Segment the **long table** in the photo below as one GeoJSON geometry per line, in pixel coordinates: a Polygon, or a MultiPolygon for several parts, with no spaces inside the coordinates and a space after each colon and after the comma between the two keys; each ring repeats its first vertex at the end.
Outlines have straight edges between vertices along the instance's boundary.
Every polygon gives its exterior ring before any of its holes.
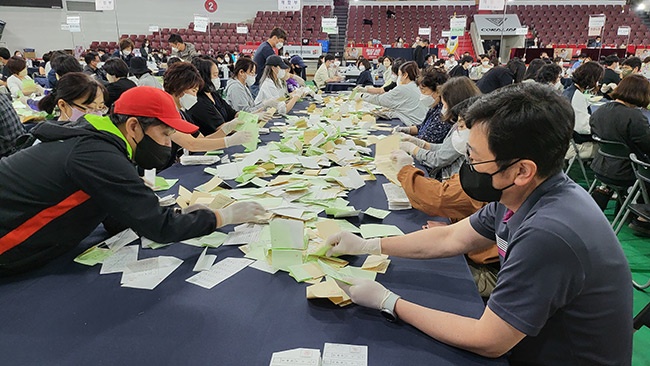
{"type": "MultiPolygon", "coordinates": [[[[140,249],[139,259],[162,255],[175,256],[184,260],[183,264],[153,291],[120,288],[120,274],[100,275],[98,267],[91,268],[74,263],[72,259],[88,247],[105,239],[107,235],[100,227],[75,250],[60,257],[44,267],[28,274],[0,280],[0,297],[2,337],[0,352],[3,365],[47,364],[52,365],[204,365],[268,365],[273,352],[300,347],[322,349],[325,342],[369,345],[369,365],[507,365],[506,359],[489,359],[437,342],[410,325],[385,321],[377,311],[353,305],[341,309],[327,300],[305,300],[305,283],[298,283],[283,271],[272,275],[248,267],[211,290],[186,283],[202,249],[181,244],[172,245],[158,250],[140,249]]],[[[413,260],[394,258],[386,274],[377,276],[378,281],[403,297],[428,307],[476,318],[482,314],[484,306],[462,255],[451,258],[434,260],[413,260]]],[[[365,186],[348,194],[351,204],[362,210],[370,206],[387,210],[387,204],[381,185],[387,180],[378,174],[377,181],[368,181],[365,186]]],[[[192,188],[209,180],[211,176],[203,172],[203,166],[174,165],[160,174],[166,177],[177,177],[185,187],[192,188]]],[[[406,233],[417,230],[430,218],[416,210],[392,211],[382,222],[397,225],[406,233]]],[[[217,260],[243,255],[236,247],[222,247],[207,251],[218,256],[217,260]]],[[[360,266],[366,256],[347,256],[353,265],[360,266]]],[[[382,221],[362,216],[351,223],[376,223],[382,221]]],[[[277,139],[278,134],[260,136],[266,142],[277,139]]],[[[244,151],[242,146],[228,149],[229,154],[244,151]]],[[[177,184],[168,191],[159,194],[177,193],[177,184]]]]}

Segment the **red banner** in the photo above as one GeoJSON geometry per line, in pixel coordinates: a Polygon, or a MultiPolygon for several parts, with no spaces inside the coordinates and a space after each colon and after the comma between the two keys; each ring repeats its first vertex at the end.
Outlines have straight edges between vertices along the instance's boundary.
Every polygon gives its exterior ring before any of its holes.
{"type": "Polygon", "coordinates": [[[384,47],[346,47],[344,56],[346,60],[351,60],[358,59],[360,55],[367,59],[376,59],[384,54],[384,47]]]}

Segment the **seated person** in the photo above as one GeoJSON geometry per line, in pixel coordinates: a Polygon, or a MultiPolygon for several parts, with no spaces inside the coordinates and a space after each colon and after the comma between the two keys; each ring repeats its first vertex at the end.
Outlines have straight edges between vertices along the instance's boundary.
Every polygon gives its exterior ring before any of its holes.
{"type": "Polygon", "coordinates": [[[56,84],[57,78],[59,78],[70,72],[82,72],[83,70],[78,60],[74,56],[67,54],[62,51],[57,51],[53,53],[51,64],[51,69],[47,76],[49,84],[51,88],[56,88],[56,84]]]}
{"type": "Polygon", "coordinates": [[[600,91],[602,92],[605,98],[611,100],[610,93],[614,90],[616,86],[621,80],[621,76],[617,70],[619,70],[619,65],[620,59],[615,55],[610,55],[605,58],[604,62],[605,68],[604,74],[600,83],[602,86],[600,91]]]}
{"type": "Polygon", "coordinates": [[[474,60],[471,56],[463,56],[460,60],[460,62],[453,68],[449,71],[450,78],[451,77],[457,77],[462,76],[469,77],[469,70],[471,67],[474,60]]]}
{"type": "Polygon", "coordinates": [[[260,80],[260,89],[254,103],[260,104],[270,100],[276,104],[266,103],[267,106],[276,108],[278,112],[282,114],[287,113],[292,109],[295,104],[302,96],[302,92],[297,91],[287,97],[288,93],[284,79],[286,75],[288,67],[280,57],[276,55],[272,55],[267,58],[265,69],[260,80]]]}
{"type": "Polygon", "coordinates": [[[42,95],[44,91],[42,87],[36,84],[27,74],[27,65],[25,60],[17,56],[13,56],[8,61],[6,67],[11,71],[12,75],[7,80],[7,87],[12,97],[16,98],[33,94],[42,95]]]}
{"type": "Polygon", "coordinates": [[[118,98],[127,90],[136,87],[136,85],[132,80],[128,79],[129,69],[128,65],[121,58],[111,58],[105,62],[103,68],[106,73],[108,82],[109,82],[106,86],[109,95],[105,99],[105,104],[109,109],[118,98]]]}
{"type": "Polygon", "coordinates": [[[49,114],[53,114],[56,109],[60,112],[57,121],[62,122],[77,121],[85,115],[90,114],[101,116],[105,115],[108,111],[105,105],[105,98],[108,93],[105,87],[98,81],[94,78],[84,73],[75,72],[68,73],[58,80],[56,91],[51,93],[40,100],[38,106],[40,110],[45,111],[49,114]]]}
{"type": "Polygon", "coordinates": [[[561,92],[565,89],[564,88],[561,82],[562,74],[563,72],[562,67],[554,63],[542,66],[536,74],[535,81],[539,83],[548,85],[556,89],[561,92]]]}
{"type": "Polygon", "coordinates": [[[188,213],[178,213],[174,208],[160,206],[158,198],[137,174],[134,163],[145,169],[159,168],[168,160],[171,153],[171,136],[180,133],[193,133],[197,127],[181,119],[171,97],[163,91],[148,87],[138,87],[127,91],[115,104],[110,116],[104,117],[89,114],[70,124],[61,125],[47,122],[37,125],[31,132],[42,142],[0,160],[0,202],[0,239],[0,276],[11,275],[38,267],[75,248],[85,238],[109,215],[135,230],[138,234],[159,242],[169,243],[210,234],[217,228],[230,224],[250,221],[265,211],[259,204],[252,202],[235,203],[221,210],[195,209],[188,213]],[[46,224],[28,225],[46,216],[50,219],[46,224]],[[39,163],[40,169],[34,169],[34,161],[39,163]]]}
{"type": "Polygon", "coordinates": [[[374,86],[374,81],[371,72],[372,68],[370,63],[366,58],[358,60],[356,65],[360,72],[360,73],[356,80],[356,84],[362,86],[374,86]]]}
{"type": "Polygon", "coordinates": [[[133,51],[135,47],[134,42],[129,38],[124,38],[119,41],[119,49],[114,52],[113,57],[118,58],[125,62],[129,67],[132,58],[134,57],[133,51]]]}
{"type": "Polygon", "coordinates": [[[430,107],[422,124],[416,126],[400,127],[395,127],[392,133],[403,133],[416,136],[420,139],[430,143],[441,143],[451,127],[449,123],[442,121],[442,116],[443,104],[440,99],[440,91],[449,78],[448,74],[439,69],[430,69],[423,72],[419,82],[419,87],[422,94],[421,103],[430,107]]]}
{"type": "Polygon", "coordinates": [[[284,60],[285,64],[289,67],[286,71],[283,81],[286,83],[288,93],[291,93],[305,86],[305,81],[300,76],[295,74],[294,69],[292,65],[289,60],[284,60]]]}
{"type": "MultiPolygon", "coordinates": [[[[394,293],[373,280],[352,280],[351,284],[339,283],[355,304],[382,311],[386,317],[412,325],[437,341],[487,357],[507,357],[511,365],[630,365],[632,354],[632,302],[631,275],[627,260],[609,223],[587,192],[562,173],[565,152],[569,144],[573,112],[567,100],[551,89],[534,83],[506,87],[479,99],[467,112],[465,121],[470,130],[467,161],[461,170],[460,181],[463,189],[473,200],[491,202],[472,216],[452,225],[431,228],[396,237],[365,240],[347,232],[332,235],[326,242],[331,248],[327,255],[383,254],[414,259],[445,258],[489,247],[496,241],[501,265],[496,285],[482,314],[475,318],[420,306],[394,293]]],[[[370,313],[358,311],[361,316],[368,317],[370,313]]]]}
{"type": "Polygon", "coordinates": [[[86,64],[83,69],[83,72],[94,77],[98,80],[103,83],[107,83],[106,77],[105,73],[103,69],[99,67],[101,61],[99,55],[95,52],[90,51],[84,56],[84,60],[86,64]]]}
{"type": "Polygon", "coordinates": [[[16,111],[13,107],[11,97],[8,95],[0,93],[0,158],[8,156],[16,151],[16,140],[19,136],[23,135],[26,131],[16,111]]]}
{"type": "Polygon", "coordinates": [[[399,67],[396,87],[387,93],[380,95],[373,95],[366,93],[361,94],[360,98],[370,103],[384,107],[388,110],[384,113],[390,118],[399,118],[405,125],[409,126],[421,124],[424,119],[428,108],[424,105],[420,103],[420,92],[418,87],[415,82],[419,76],[419,68],[415,62],[410,61],[403,64],[399,67]]]}
{"type": "Polygon", "coordinates": [[[478,80],[477,85],[483,94],[487,94],[502,87],[515,83],[521,82],[526,70],[525,64],[519,58],[514,58],[509,60],[506,66],[498,66],[494,67],[484,74],[482,78],[478,80]]]}
{"type": "MultiPolygon", "coordinates": [[[[224,93],[226,102],[236,111],[257,112],[264,108],[264,103],[256,104],[251,92],[250,87],[255,83],[256,71],[256,64],[251,58],[242,57],[237,60],[231,79],[227,83],[224,93]]],[[[273,99],[268,102],[273,102],[273,99]]]]}
{"type": "Polygon", "coordinates": [[[326,84],[332,82],[339,82],[343,80],[343,77],[336,75],[337,73],[336,69],[337,67],[334,55],[329,54],[324,57],[324,61],[322,65],[318,68],[314,77],[314,82],[317,87],[322,90],[325,89],[326,84]]]}
{"type": "Polygon", "coordinates": [[[141,57],[135,57],[131,59],[130,72],[137,78],[138,82],[138,86],[150,86],[162,90],[163,88],[159,81],[152,75],[152,71],[147,67],[147,62],[145,58],[141,57]]]}
{"type": "Polygon", "coordinates": [[[490,70],[493,66],[488,55],[486,54],[479,55],[480,64],[471,68],[469,77],[473,80],[477,80],[481,79],[486,72],[490,70]]]}
{"type": "MultiPolygon", "coordinates": [[[[390,91],[396,87],[397,85],[396,81],[398,72],[399,72],[399,67],[406,61],[402,58],[397,58],[392,62],[391,67],[387,70],[390,74],[390,82],[381,87],[360,87],[359,91],[360,90],[368,94],[383,94],[390,91]]],[[[386,78],[386,76],[383,77],[386,78]]]]}

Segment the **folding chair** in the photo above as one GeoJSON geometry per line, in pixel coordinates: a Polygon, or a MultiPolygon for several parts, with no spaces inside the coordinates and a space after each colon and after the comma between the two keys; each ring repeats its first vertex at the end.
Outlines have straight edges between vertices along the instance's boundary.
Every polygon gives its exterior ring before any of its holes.
{"type": "Polygon", "coordinates": [[[581,144],[587,142],[592,142],[594,141],[591,136],[580,135],[574,131],[573,136],[570,142],[575,154],[571,159],[569,159],[568,165],[565,171],[565,174],[568,175],[573,164],[577,160],[582,172],[587,187],[590,187],[590,182],[586,170],[585,165],[585,161],[580,157],[579,150],[577,144],[581,144]]]}
{"type": "Polygon", "coordinates": [[[641,327],[645,326],[650,327],[650,302],[634,317],[633,322],[633,327],[635,331],[640,329],[641,327]]]}
{"type": "Polygon", "coordinates": [[[622,228],[632,210],[632,206],[635,206],[635,212],[634,213],[649,220],[650,218],[645,216],[650,216],[648,213],[644,214],[643,211],[650,211],[650,201],[648,198],[648,194],[646,184],[650,184],[650,164],[644,162],[639,160],[634,153],[629,155],[635,175],[637,179],[629,193],[626,199],[623,203],[618,213],[612,222],[612,227],[615,227],[615,233],[618,234],[622,228]],[[632,202],[636,202],[642,194],[646,204],[639,204],[631,205],[632,202]]]}
{"type": "MultiPolygon", "coordinates": [[[[629,158],[630,152],[628,147],[624,143],[613,141],[604,140],[595,135],[591,136],[598,144],[597,154],[609,159],[623,160],[629,162],[629,158]]],[[[589,190],[590,195],[599,183],[600,182],[615,190],[617,194],[617,199],[620,205],[624,201],[623,197],[627,196],[627,189],[635,183],[634,181],[628,182],[621,181],[614,178],[603,176],[595,172],[595,178],[589,190]]]]}

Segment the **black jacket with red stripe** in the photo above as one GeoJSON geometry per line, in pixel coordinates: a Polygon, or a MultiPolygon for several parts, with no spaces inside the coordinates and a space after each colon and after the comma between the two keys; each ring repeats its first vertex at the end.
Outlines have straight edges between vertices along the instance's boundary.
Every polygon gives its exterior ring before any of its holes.
{"type": "Polygon", "coordinates": [[[166,243],[209,234],[216,228],[216,217],[212,211],[201,210],[187,214],[176,214],[173,209],[160,206],[156,195],[143,182],[129,158],[131,153],[124,138],[107,117],[87,116],[72,124],[60,125],[53,123],[42,123],[31,131],[42,142],[0,160],[0,275],[21,271],[44,264],[53,258],[73,248],[88,235],[110,214],[142,235],[157,242],[166,243]]]}

